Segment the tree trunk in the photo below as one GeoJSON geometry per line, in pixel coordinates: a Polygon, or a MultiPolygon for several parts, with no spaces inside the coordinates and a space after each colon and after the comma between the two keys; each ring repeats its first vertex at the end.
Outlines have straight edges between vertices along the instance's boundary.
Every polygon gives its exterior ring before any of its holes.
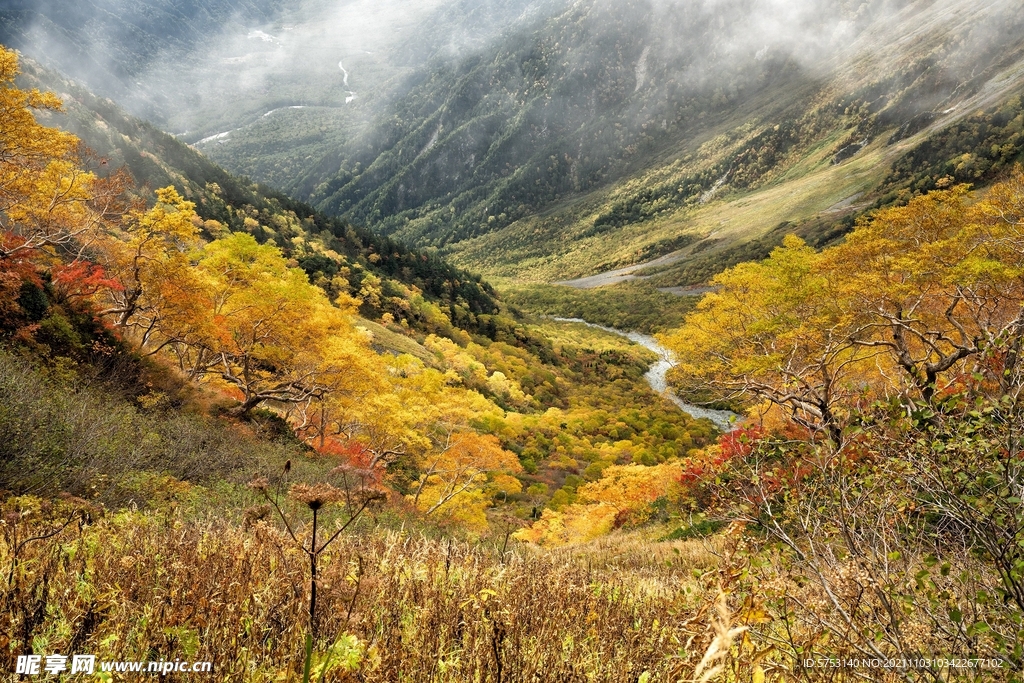
{"type": "Polygon", "coordinates": [[[242,418],[247,417],[251,411],[259,405],[263,400],[263,398],[257,395],[248,398],[239,405],[229,411],[230,416],[242,418]]]}

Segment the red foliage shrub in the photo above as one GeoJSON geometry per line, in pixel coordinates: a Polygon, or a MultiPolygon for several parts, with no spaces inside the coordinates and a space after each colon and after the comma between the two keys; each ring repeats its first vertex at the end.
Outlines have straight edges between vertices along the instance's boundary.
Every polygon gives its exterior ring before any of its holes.
{"type": "Polygon", "coordinates": [[[119,290],[124,288],[115,280],[108,277],[102,266],[86,261],[76,261],[71,263],[58,265],[52,269],[52,279],[56,292],[62,300],[78,299],[89,297],[104,289],[119,290]]]}

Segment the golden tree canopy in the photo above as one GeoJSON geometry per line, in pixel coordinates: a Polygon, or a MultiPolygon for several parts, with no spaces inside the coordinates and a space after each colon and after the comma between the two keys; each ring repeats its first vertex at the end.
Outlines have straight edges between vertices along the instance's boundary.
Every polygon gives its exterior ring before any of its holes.
{"type": "Polygon", "coordinates": [[[43,93],[37,90],[25,91],[15,87],[14,81],[19,72],[17,53],[0,48],[0,260],[47,247],[77,250],[91,241],[100,223],[108,218],[123,188],[124,176],[118,175],[110,182],[102,182],[92,173],[83,170],[78,138],[68,133],[40,125],[33,114],[34,110],[61,111],[62,103],[53,93],[43,93]]]}

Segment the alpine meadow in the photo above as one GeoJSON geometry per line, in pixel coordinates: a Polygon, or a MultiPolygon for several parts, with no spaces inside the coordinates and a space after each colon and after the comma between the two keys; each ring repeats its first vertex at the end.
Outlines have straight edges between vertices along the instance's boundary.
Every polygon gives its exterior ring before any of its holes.
{"type": "Polygon", "coordinates": [[[1003,0],[0,0],[0,680],[474,683],[1024,682],[1024,3],[1003,0]]]}

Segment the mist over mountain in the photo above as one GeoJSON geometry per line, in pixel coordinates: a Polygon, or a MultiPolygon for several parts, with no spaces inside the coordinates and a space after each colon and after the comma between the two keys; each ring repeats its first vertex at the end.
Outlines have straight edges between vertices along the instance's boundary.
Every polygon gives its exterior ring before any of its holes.
{"type": "MultiPolygon", "coordinates": [[[[821,4],[776,6],[772,3],[738,2],[708,3],[593,2],[573,4],[563,13],[465,58],[433,61],[363,136],[328,157],[292,187],[330,211],[349,214],[418,239],[425,232],[442,245],[501,227],[567,195],[588,190],[645,164],[664,142],[691,139],[721,115],[729,115],[760,92],[786,84],[811,85],[826,72],[818,65],[844,47],[869,12],[829,14],[821,4]],[[443,212],[427,210],[431,198],[447,198],[443,212]]],[[[774,105],[776,114],[795,104],[785,100],[774,105]]]]}
{"type": "Polygon", "coordinates": [[[547,13],[546,7],[563,3],[549,0],[477,0],[449,3],[432,0],[294,0],[278,3],[227,0],[202,6],[170,0],[125,3],[115,0],[78,3],[55,1],[0,3],[0,41],[85,84],[88,88],[191,143],[205,141],[203,147],[240,144],[246,161],[235,170],[282,187],[288,184],[299,168],[352,141],[357,131],[381,114],[372,103],[401,84],[401,79],[436,56],[453,59],[484,46],[515,24],[547,13]],[[288,160],[283,165],[269,156],[281,151],[288,160]]]}
{"type": "Polygon", "coordinates": [[[443,3],[438,0],[292,0],[283,3],[258,0],[221,0],[208,4],[171,0],[132,2],[116,0],[17,2],[0,4],[0,40],[87,85],[93,92],[116,99],[134,113],[180,133],[214,125],[219,121],[239,123],[250,113],[263,111],[263,101],[295,99],[322,106],[343,105],[352,98],[355,80],[372,92],[401,69],[421,64],[436,53],[453,57],[485,44],[518,20],[538,13],[546,3],[526,0],[443,3]]]}
{"type": "MultiPolygon", "coordinates": [[[[557,15],[505,35],[495,44],[458,59],[435,59],[422,69],[358,137],[332,152],[286,188],[325,209],[417,243],[438,245],[469,264],[486,263],[503,274],[521,276],[524,259],[539,262],[558,257],[558,268],[536,271],[542,278],[567,269],[581,273],[664,253],[712,234],[715,229],[693,229],[692,212],[714,198],[769,185],[813,148],[827,146],[817,163],[847,160],[891,128],[918,133],[924,119],[938,127],[962,115],[990,85],[1004,95],[1019,88],[1022,10],[1015,2],[780,3],[744,0],[731,2],[576,2],[557,15]],[[661,216],[675,221],[651,239],[636,237],[627,252],[607,253],[619,230],[661,216]],[[641,185],[618,199],[623,181],[641,185]],[[577,264],[567,254],[590,250],[577,264]]],[[[742,226],[747,236],[767,231],[780,222],[773,217],[742,226]]],[[[226,146],[208,152],[232,166],[243,162],[226,146]]],[[[876,177],[850,188],[847,197],[869,192],[876,177]]],[[[819,212],[846,197],[822,199],[819,212]]],[[[807,219],[805,214],[780,216],[782,221],[807,219]]]]}
{"type": "Polygon", "coordinates": [[[267,0],[230,0],[142,3],[120,0],[87,0],[81,3],[56,0],[13,0],[0,6],[0,40],[86,84],[101,95],[136,104],[140,112],[162,123],[167,118],[164,110],[172,105],[167,98],[158,96],[160,86],[148,87],[144,85],[147,73],[163,59],[183,60],[195,51],[201,50],[229,24],[238,22],[260,24],[272,21],[278,4],[267,0]]]}
{"type": "Polygon", "coordinates": [[[836,222],[881,196],[885,172],[913,145],[977,110],[1004,104],[1020,91],[1024,8],[1012,1],[830,0],[463,0],[449,4],[430,0],[293,0],[282,4],[225,0],[200,8],[175,0],[126,4],[93,2],[87,6],[49,1],[0,8],[0,38],[126,105],[235,172],[267,183],[330,213],[418,245],[439,247],[461,263],[494,274],[543,279],[584,274],[695,248],[716,252],[769,233],[778,226],[813,223],[822,235],[837,234],[836,222]],[[707,207],[799,177],[817,188],[798,201],[771,200],[769,208],[735,219],[709,216],[707,207]],[[833,166],[856,158],[864,168],[835,179],[833,166]]]}

